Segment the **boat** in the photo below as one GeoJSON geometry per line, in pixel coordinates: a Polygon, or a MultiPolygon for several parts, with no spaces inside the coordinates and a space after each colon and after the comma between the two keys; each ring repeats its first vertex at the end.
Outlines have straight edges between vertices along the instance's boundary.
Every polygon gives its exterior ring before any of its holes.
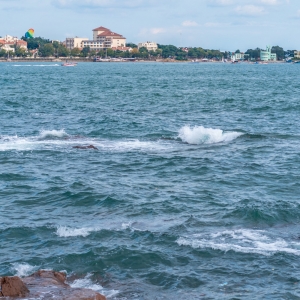
{"type": "Polygon", "coordinates": [[[66,62],[66,63],[61,64],[61,66],[68,67],[73,67],[77,65],[77,63],[70,62],[66,62]]]}

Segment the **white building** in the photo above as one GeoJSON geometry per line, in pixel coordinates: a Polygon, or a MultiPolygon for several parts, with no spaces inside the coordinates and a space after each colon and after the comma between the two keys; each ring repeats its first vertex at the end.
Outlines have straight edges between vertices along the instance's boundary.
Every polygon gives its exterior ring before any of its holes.
{"type": "Polygon", "coordinates": [[[300,59],[300,51],[294,51],[294,57],[298,59],[300,59]]]}
{"type": "Polygon", "coordinates": [[[232,53],[231,57],[231,61],[239,61],[244,60],[244,58],[245,54],[243,53],[232,53]]]}
{"type": "Polygon", "coordinates": [[[82,42],[88,40],[88,38],[84,38],[77,37],[73,38],[66,38],[65,45],[67,49],[71,50],[75,48],[79,48],[79,49],[83,48],[82,46],[82,42]]]}
{"type": "Polygon", "coordinates": [[[143,42],[138,44],[138,49],[143,48],[141,47],[145,47],[148,51],[155,51],[159,48],[158,47],[156,42],[152,42],[146,41],[148,42],[143,42]]]}
{"type": "Polygon", "coordinates": [[[110,30],[104,27],[99,27],[94,29],[93,30],[93,40],[89,40],[88,38],[67,38],[65,42],[67,48],[71,50],[74,48],[80,48],[88,47],[92,50],[98,51],[101,50],[109,48],[114,48],[125,47],[126,45],[126,38],[124,37],[120,34],[113,32],[110,30]]]}
{"type": "Polygon", "coordinates": [[[26,41],[20,40],[18,38],[6,35],[4,38],[0,38],[0,47],[1,49],[6,51],[7,52],[12,51],[10,52],[15,52],[15,48],[18,47],[23,49],[27,51],[27,43],[26,41]]]}
{"type": "Polygon", "coordinates": [[[0,39],[2,39],[6,41],[7,42],[15,42],[19,40],[18,37],[14,37],[9,35],[5,35],[5,36],[0,39]]]}
{"type": "Polygon", "coordinates": [[[277,60],[277,56],[276,53],[271,53],[271,46],[267,46],[266,49],[267,50],[261,50],[260,53],[260,60],[263,61],[275,61],[277,60]]]}

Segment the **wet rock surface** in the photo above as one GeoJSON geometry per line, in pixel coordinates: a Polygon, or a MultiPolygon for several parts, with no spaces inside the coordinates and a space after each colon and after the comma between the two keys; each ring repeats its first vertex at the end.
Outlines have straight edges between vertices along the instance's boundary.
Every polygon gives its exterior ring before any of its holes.
{"type": "Polygon", "coordinates": [[[71,288],[66,282],[66,274],[62,272],[40,270],[29,276],[21,279],[17,276],[11,277],[0,277],[0,297],[18,297],[18,299],[25,297],[43,299],[53,299],[76,300],[74,299],[83,300],[106,300],[106,297],[90,289],[78,288],[71,288]]]}
{"type": "Polygon", "coordinates": [[[24,297],[30,292],[24,283],[19,277],[15,276],[13,277],[4,277],[0,278],[0,297],[24,297]]]}
{"type": "Polygon", "coordinates": [[[86,146],[73,146],[73,148],[78,149],[89,149],[100,150],[98,148],[93,145],[90,145],[86,146]]]}

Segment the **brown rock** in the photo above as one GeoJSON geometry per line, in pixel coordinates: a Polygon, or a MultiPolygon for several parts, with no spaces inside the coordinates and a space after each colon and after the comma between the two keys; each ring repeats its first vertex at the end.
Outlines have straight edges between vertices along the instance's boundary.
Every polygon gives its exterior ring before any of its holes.
{"type": "Polygon", "coordinates": [[[89,146],[73,146],[73,148],[80,149],[91,149],[98,150],[98,148],[92,145],[87,145],[89,146]]]}
{"type": "Polygon", "coordinates": [[[23,279],[24,283],[29,287],[30,291],[30,296],[42,299],[48,299],[52,298],[56,299],[73,300],[106,300],[106,297],[90,289],[78,288],[71,288],[66,282],[66,274],[62,272],[49,271],[45,270],[39,270],[33,274],[23,279]]]}
{"type": "Polygon", "coordinates": [[[5,276],[7,277],[4,277],[0,278],[0,283],[1,287],[0,292],[0,296],[9,297],[25,297],[29,292],[28,288],[26,286],[20,278],[16,276],[12,277],[5,276]]]}

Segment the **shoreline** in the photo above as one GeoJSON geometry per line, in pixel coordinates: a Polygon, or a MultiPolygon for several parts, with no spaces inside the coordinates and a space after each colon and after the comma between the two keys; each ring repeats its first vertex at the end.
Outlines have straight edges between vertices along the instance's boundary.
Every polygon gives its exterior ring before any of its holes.
{"type": "MultiPolygon", "coordinates": [[[[92,59],[49,59],[45,58],[39,59],[34,58],[34,59],[26,58],[28,59],[11,59],[10,61],[6,60],[0,59],[0,63],[22,63],[27,62],[60,63],[64,63],[71,60],[71,61],[81,63],[85,62],[92,63],[103,63],[105,62],[96,62],[92,59]]],[[[167,60],[161,59],[157,60],[146,60],[124,61],[110,61],[104,63],[190,63],[196,64],[200,63],[202,64],[213,63],[232,64],[231,60],[226,62],[218,61],[196,61],[196,62],[192,60],[182,61],[166,59],[167,60]]],[[[284,61],[273,61],[263,62],[259,61],[259,63],[276,64],[287,63],[284,61]]],[[[240,61],[242,62],[235,63],[238,64],[254,64],[257,62],[240,61]]]]}

